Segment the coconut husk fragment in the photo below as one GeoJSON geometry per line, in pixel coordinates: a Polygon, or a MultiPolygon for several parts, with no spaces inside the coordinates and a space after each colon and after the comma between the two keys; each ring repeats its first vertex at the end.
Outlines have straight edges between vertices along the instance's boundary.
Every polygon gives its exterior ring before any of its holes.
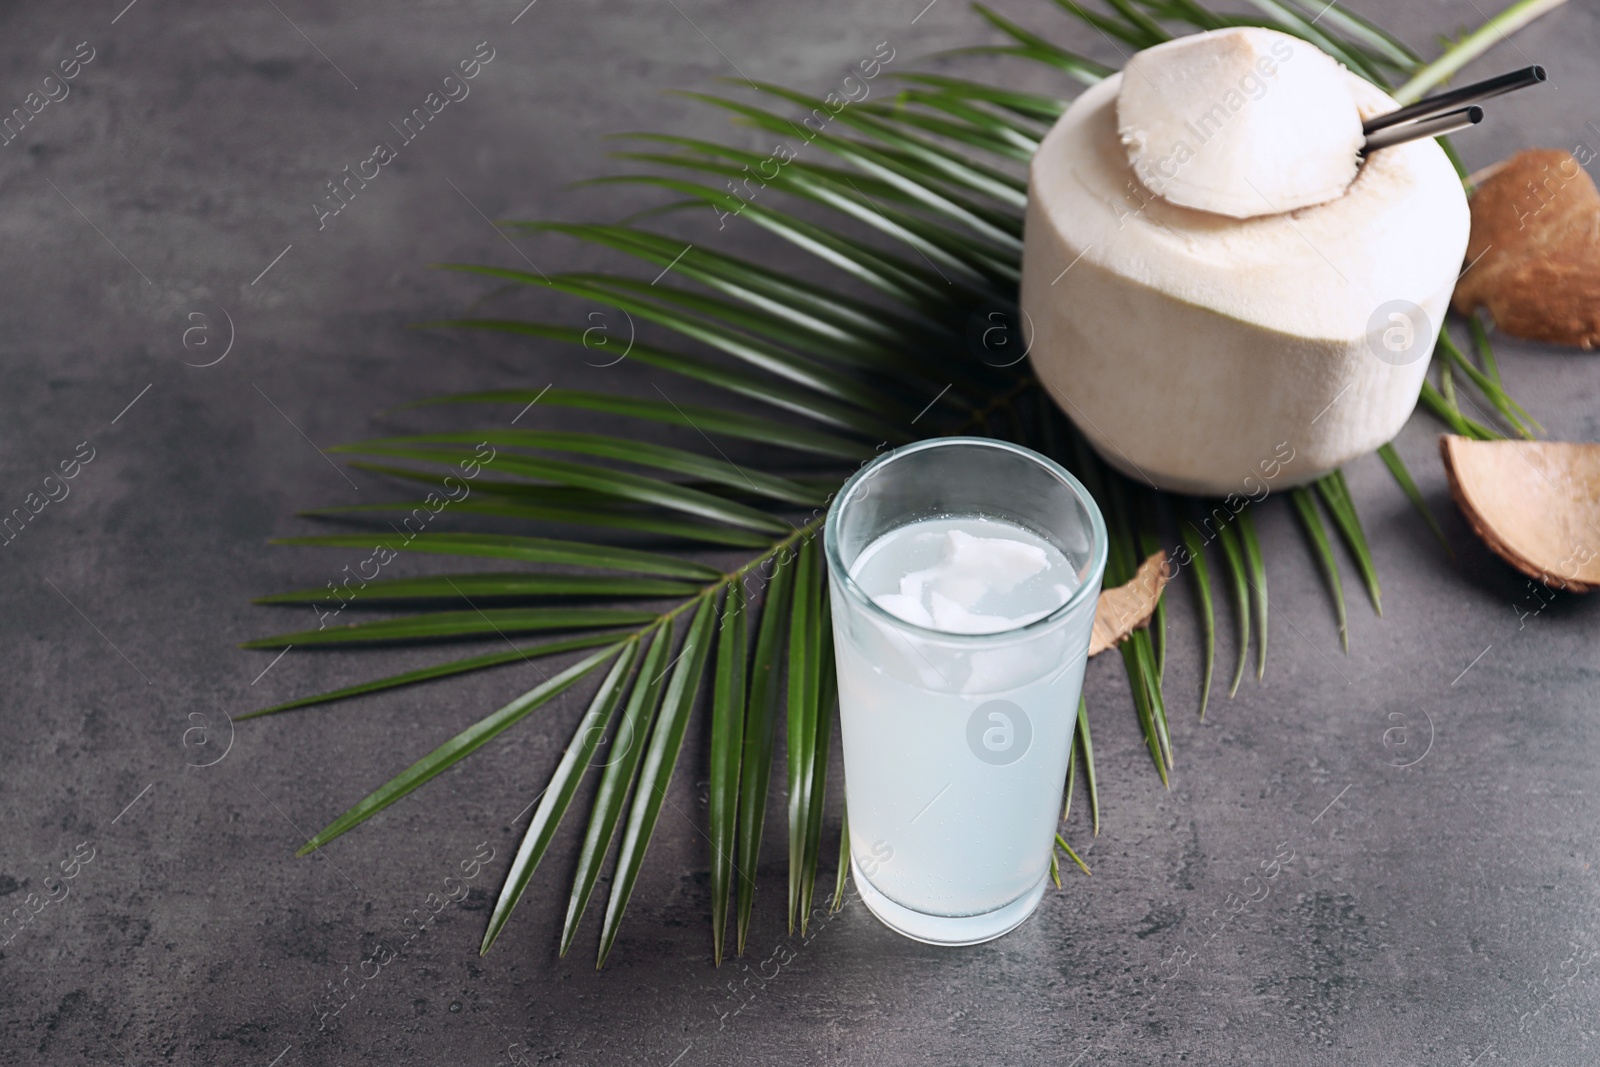
{"type": "Polygon", "coordinates": [[[1456,435],[1441,435],[1440,448],[1453,497],[1475,533],[1496,553],[1518,570],[1552,588],[1585,593],[1600,585],[1600,444],[1509,440],[1479,441],[1456,435]]]}
{"type": "Polygon", "coordinates": [[[1165,552],[1159,550],[1142,562],[1132,580],[1120,586],[1101,592],[1097,603],[1088,655],[1093,656],[1124,641],[1136,630],[1147,625],[1158,603],[1171,573],[1165,552]]]}
{"type": "Polygon", "coordinates": [[[1600,341],[1600,192],[1574,155],[1559,149],[1528,149],[1489,170],[1470,200],[1471,226],[1465,269],[1454,290],[1452,306],[1464,316],[1484,306],[1500,331],[1518,337],[1591,349],[1600,341]]]}

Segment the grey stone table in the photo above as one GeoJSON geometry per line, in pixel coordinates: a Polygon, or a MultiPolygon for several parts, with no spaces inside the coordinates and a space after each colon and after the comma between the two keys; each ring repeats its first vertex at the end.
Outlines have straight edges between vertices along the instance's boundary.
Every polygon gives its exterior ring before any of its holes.
{"type": "MultiPolygon", "coordinates": [[[[228,738],[227,715],[435,659],[432,651],[273,655],[237,651],[236,642],[294,625],[301,615],[250,606],[249,597],[333,578],[334,552],[266,547],[266,539],[316,529],[296,508],[382,499],[377,477],[337,468],[316,448],[410,424],[376,413],[419,396],[476,388],[608,385],[649,391],[648,372],[587,368],[568,350],[406,328],[462,311],[486,286],[429,266],[449,260],[580,268],[603,258],[555,238],[502,239],[488,218],[616,219],[644,198],[570,183],[608,170],[606,133],[643,129],[719,135],[726,119],[659,90],[741,75],[822,92],[882,40],[907,59],[991,38],[955,0],[758,5],[711,0],[355,3],[107,1],[8,4],[0,15],[0,114],[20,106],[64,60],[77,75],[0,152],[0,513],[21,506],[62,462],[80,461],[70,487],[0,550],[4,670],[0,699],[0,907],[15,908],[65,862],[77,877],[0,951],[0,1062],[61,1064],[632,1063],[1593,1063],[1598,1012],[1596,601],[1541,601],[1472,539],[1447,501],[1428,419],[1418,416],[1398,441],[1458,549],[1444,557],[1374,458],[1349,469],[1385,584],[1381,620],[1351,591],[1350,655],[1342,655],[1326,597],[1286,507],[1264,509],[1273,609],[1268,672],[1194,721],[1199,655],[1193,627],[1178,626],[1169,666],[1178,768],[1168,792],[1151,771],[1114,656],[1088,671],[1106,825],[1097,839],[1077,833],[1094,877],[1069,876],[1024,928],[986,947],[942,952],[893,936],[855,902],[799,940],[781,928],[782,842],[773,820],[752,949],[744,961],[711,967],[699,726],[656,841],[609,966],[592,969],[593,925],[568,959],[554,953],[574,835],[570,825],[494,953],[477,956],[489,901],[581,706],[569,698],[311,860],[292,857],[305,835],[435,743],[526,686],[521,668],[242,725],[228,738]],[[482,41],[490,62],[337,216],[320,215],[325,184],[356,165],[482,41]],[[465,901],[444,911],[324,1029],[322,1000],[480,847],[494,850],[465,901]],[[1271,892],[1204,942],[1185,935],[1277,856],[1271,892]],[[1397,714],[1420,761],[1395,760],[1397,714]]],[[[1478,74],[1542,60],[1556,84],[1502,102],[1462,146],[1474,166],[1528,145],[1600,144],[1600,17],[1580,0],[1473,65],[1478,74]]],[[[1500,351],[1510,387],[1559,439],[1599,439],[1600,366],[1588,355],[1508,343],[1500,351]]],[[[1407,2],[1383,17],[1416,45],[1482,20],[1473,0],[1407,2]]],[[[1009,14],[1111,62],[1113,49],[1044,5],[1009,4],[1009,14]]],[[[752,226],[731,226],[715,239],[734,252],[769,246],[752,226]]],[[[1015,68],[1017,85],[1068,92],[1041,70],[1015,68]]]]}

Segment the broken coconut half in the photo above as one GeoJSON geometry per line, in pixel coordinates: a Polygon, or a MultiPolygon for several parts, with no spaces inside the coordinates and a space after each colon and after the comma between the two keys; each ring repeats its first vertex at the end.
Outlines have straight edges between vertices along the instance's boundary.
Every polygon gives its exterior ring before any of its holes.
{"type": "Polygon", "coordinates": [[[1397,106],[1390,97],[1297,37],[1254,28],[1219,30],[1163,44],[1134,56],[1127,69],[1086,89],[1047,135],[1031,163],[1020,300],[1035,370],[1050,395],[1108,463],[1132,477],[1171,491],[1217,495],[1304,484],[1391,440],[1412,411],[1468,240],[1469,214],[1459,178],[1438,143],[1428,138],[1380,150],[1355,167],[1361,121],[1397,106]],[[1245,219],[1229,212],[1268,209],[1245,219]]]}
{"type": "Polygon", "coordinates": [[[1492,168],[1470,199],[1471,235],[1467,250],[1468,267],[1456,287],[1452,306],[1466,316],[1479,306],[1486,307],[1497,328],[1512,336],[1591,349],[1600,343],[1600,192],[1575,156],[1560,149],[1529,149],[1492,168]]]}
{"type": "Polygon", "coordinates": [[[1497,554],[1523,573],[1555,589],[1586,593],[1600,585],[1600,444],[1505,440],[1479,441],[1462,436],[1441,435],[1440,448],[1453,498],[1476,534],[1497,554]]]}

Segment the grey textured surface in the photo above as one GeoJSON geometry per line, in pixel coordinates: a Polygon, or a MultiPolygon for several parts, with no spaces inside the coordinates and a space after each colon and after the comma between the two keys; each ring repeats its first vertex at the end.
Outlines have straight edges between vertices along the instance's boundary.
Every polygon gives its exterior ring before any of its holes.
{"type": "MultiPolygon", "coordinates": [[[[1273,616],[1267,677],[1192,721],[1199,657],[1182,592],[1169,671],[1179,766],[1167,792],[1148,765],[1115,657],[1094,661],[1087,681],[1106,816],[1099,839],[1076,832],[1094,878],[1071,876],[1020,931],[975,950],[939,951],[896,938],[853,902],[802,943],[782,935],[782,842],[771,832],[749,962],[710,967],[699,727],[610,965],[592,969],[593,925],[567,960],[555,953],[571,828],[495,951],[480,961],[475,948],[529,803],[545,781],[582,706],[567,699],[312,860],[292,857],[308,832],[531,677],[520,668],[239,726],[222,760],[228,714],[430,660],[435,652],[311,655],[242,653],[235,642],[295,625],[302,616],[248,605],[250,596],[332,579],[336,553],[264,547],[265,538],[312,530],[295,508],[371,499],[386,491],[358,471],[355,490],[313,448],[407,424],[374,413],[417,396],[478,387],[611,384],[649,394],[648,372],[586,369],[570,351],[405,329],[407,323],[457,313],[484,287],[428,268],[440,260],[522,263],[483,217],[616,218],[641,199],[571,182],[606,170],[604,134],[628,129],[719,132],[723,119],[658,91],[737,73],[822,92],[882,39],[906,58],[988,38],[956,1],[882,4],[598,3],[503,3],[324,4],[9,3],[0,17],[0,109],[8,111],[83,40],[96,56],[0,157],[0,493],[9,512],[85,440],[95,458],[0,556],[6,683],[0,691],[0,907],[20,904],[83,841],[96,851],[69,888],[0,952],[0,1062],[69,1064],[608,1063],[1388,1063],[1592,1063],[1597,1011],[1596,610],[1594,598],[1540,603],[1468,535],[1445,496],[1429,420],[1417,417],[1399,442],[1459,549],[1445,559],[1372,457],[1349,471],[1385,583],[1382,620],[1351,590],[1351,655],[1342,656],[1324,592],[1286,507],[1266,508],[1273,616]],[[322,231],[310,205],[324,182],[358,161],[481,40],[496,54],[473,85],[322,231]],[[465,903],[448,908],[323,1031],[317,998],[388,939],[482,841],[496,850],[465,903]],[[1206,942],[1182,931],[1232,902],[1248,875],[1293,850],[1267,894],[1206,942]],[[1421,761],[1395,767],[1395,714],[1421,761]]],[[[1503,101],[1462,146],[1474,166],[1526,145],[1600,144],[1600,18],[1581,1],[1474,65],[1484,74],[1535,59],[1550,65],[1556,85],[1503,101]]],[[[1501,362],[1513,391],[1561,439],[1599,439],[1595,357],[1505,343],[1501,362]]],[[[1391,4],[1384,20],[1416,44],[1480,19],[1474,3],[1391,4]]],[[[1039,5],[1007,4],[1011,14],[1111,61],[1108,45],[1039,5]]],[[[600,261],[584,248],[532,237],[520,253],[547,270],[600,261]]],[[[714,238],[735,251],[765,244],[750,226],[714,238]]],[[[1016,70],[1019,84],[1050,88],[1040,71],[1016,70]]]]}

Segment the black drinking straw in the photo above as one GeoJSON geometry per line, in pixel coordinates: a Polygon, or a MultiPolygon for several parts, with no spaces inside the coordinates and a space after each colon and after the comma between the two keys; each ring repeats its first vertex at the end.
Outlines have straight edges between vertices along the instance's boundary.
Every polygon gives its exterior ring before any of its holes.
{"type": "Polygon", "coordinates": [[[1390,127],[1368,137],[1362,149],[1364,154],[1414,140],[1445,135],[1481,122],[1485,112],[1481,106],[1474,105],[1466,108],[1423,120],[1390,127]]]}
{"type": "Polygon", "coordinates": [[[1457,111],[1495,96],[1543,82],[1548,78],[1542,65],[1533,65],[1526,68],[1465,86],[1429,97],[1407,106],[1369,119],[1363,124],[1363,131],[1369,138],[1376,132],[1396,125],[1427,119],[1449,112],[1457,111]]]}

